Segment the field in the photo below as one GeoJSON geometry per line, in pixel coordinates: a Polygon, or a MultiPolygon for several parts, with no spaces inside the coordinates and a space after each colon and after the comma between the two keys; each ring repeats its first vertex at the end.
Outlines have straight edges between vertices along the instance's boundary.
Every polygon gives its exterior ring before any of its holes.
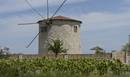
{"type": "Polygon", "coordinates": [[[101,59],[89,58],[71,59],[53,59],[42,57],[44,58],[40,58],[22,59],[0,59],[0,77],[130,77],[130,66],[122,63],[118,60],[109,60],[101,59]]]}

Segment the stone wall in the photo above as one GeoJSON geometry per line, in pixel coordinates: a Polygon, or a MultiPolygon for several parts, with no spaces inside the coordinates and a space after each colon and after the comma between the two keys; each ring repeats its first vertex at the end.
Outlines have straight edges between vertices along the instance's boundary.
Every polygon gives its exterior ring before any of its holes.
{"type": "MultiPolygon", "coordinates": [[[[112,58],[111,54],[98,55],[92,54],[62,54],[58,55],[58,58],[65,58],[72,59],[85,58],[90,58],[103,59],[107,59],[111,60],[112,58]]],[[[55,58],[55,55],[53,54],[49,54],[45,56],[44,55],[32,54],[27,54],[29,55],[25,54],[13,54],[15,55],[11,55],[10,58],[21,58],[19,59],[28,58],[35,58],[42,57],[55,58]]]]}

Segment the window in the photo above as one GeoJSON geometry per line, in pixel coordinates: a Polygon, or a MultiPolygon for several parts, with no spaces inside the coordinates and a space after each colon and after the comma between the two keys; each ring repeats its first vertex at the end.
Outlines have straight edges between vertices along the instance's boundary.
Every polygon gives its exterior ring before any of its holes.
{"type": "Polygon", "coordinates": [[[77,26],[74,26],[74,32],[77,32],[78,28],[77,26]]]}
{"type": "Polygon", "coordinates": [[[41,28],[40,32],[47,32],[47,27],[41,27],[40,30],[41,28]]]}

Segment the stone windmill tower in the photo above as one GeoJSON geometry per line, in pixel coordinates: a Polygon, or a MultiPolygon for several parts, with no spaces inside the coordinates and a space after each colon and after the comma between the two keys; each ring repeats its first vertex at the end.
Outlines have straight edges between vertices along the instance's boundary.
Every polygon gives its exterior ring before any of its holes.
{"type": "MultiPolygon", "coordinates": [[[[48,0],[47,1],[47,18],[39,21],[36,23],[24,23],[19,25],[37,24],[39,24],[39,31],[38,33],[34,38],[29,44],[27,47],[28,48],[39,35],[39,39],[38,54],[41,55],[47,55],[48,53],[47,45],[50,39],[58,39],[62,40],[64,44],[63,45],[64,48],[68,49],[67,54],[81,54],[80,37],[80,26],[82,22],[78,20],[63,16],[55,16],[59,10],[60,10],[63,5],[67,0],[64,0],[62,3],[54,13],[51,17],[49,17],[49,13],[48,0]]],[[[33,10],[40,16],[42,15],[39,13],[33,8],[32,7],[28,0],[25,0],[32,9],[33,10]]]]}
{"type": "Polygon", "coordinates": [[[42,20],[38,22],[39,24],[39,32],[40,30],[39,39],[39,54],[48,54],[48,51],[46,46],[47,46],[49,38],[50,39],[57,39],[57,38],[63,41],[64,45],[63,44],[64,48],[68,49],[67,55],[68,54],[81,54],[81,52],[80,47],[81,49],[80,42],[80,29],[81,21],[77,20],[62,16],[56,16],[51,19],[51,23],[50,25],[46,25],[46,21],[48,20],[42,20]]]}

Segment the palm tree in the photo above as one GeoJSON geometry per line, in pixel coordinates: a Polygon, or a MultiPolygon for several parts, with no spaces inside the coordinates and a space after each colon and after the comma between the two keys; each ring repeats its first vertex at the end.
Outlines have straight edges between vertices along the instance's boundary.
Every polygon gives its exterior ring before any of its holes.
{"type": "Polygon", "coordinates": [[[63,53],[67,52],[68,49],[64,49],[63,45],[63,41],[62,41],[58,39],[54,40],[52,38],[52,43],[51,41],[48,45],[48,51],[52,51],[55,55],[56,59],[59,53],[63,53]]]}
{"type": "Polygon", "coordinates": [[[104,49],[100,48],[102,47],[97,46],[92,48],[91,49],[91,50],[95,50],[95,54],[98,54],[99,55],[104,53],[104,49]]]}

